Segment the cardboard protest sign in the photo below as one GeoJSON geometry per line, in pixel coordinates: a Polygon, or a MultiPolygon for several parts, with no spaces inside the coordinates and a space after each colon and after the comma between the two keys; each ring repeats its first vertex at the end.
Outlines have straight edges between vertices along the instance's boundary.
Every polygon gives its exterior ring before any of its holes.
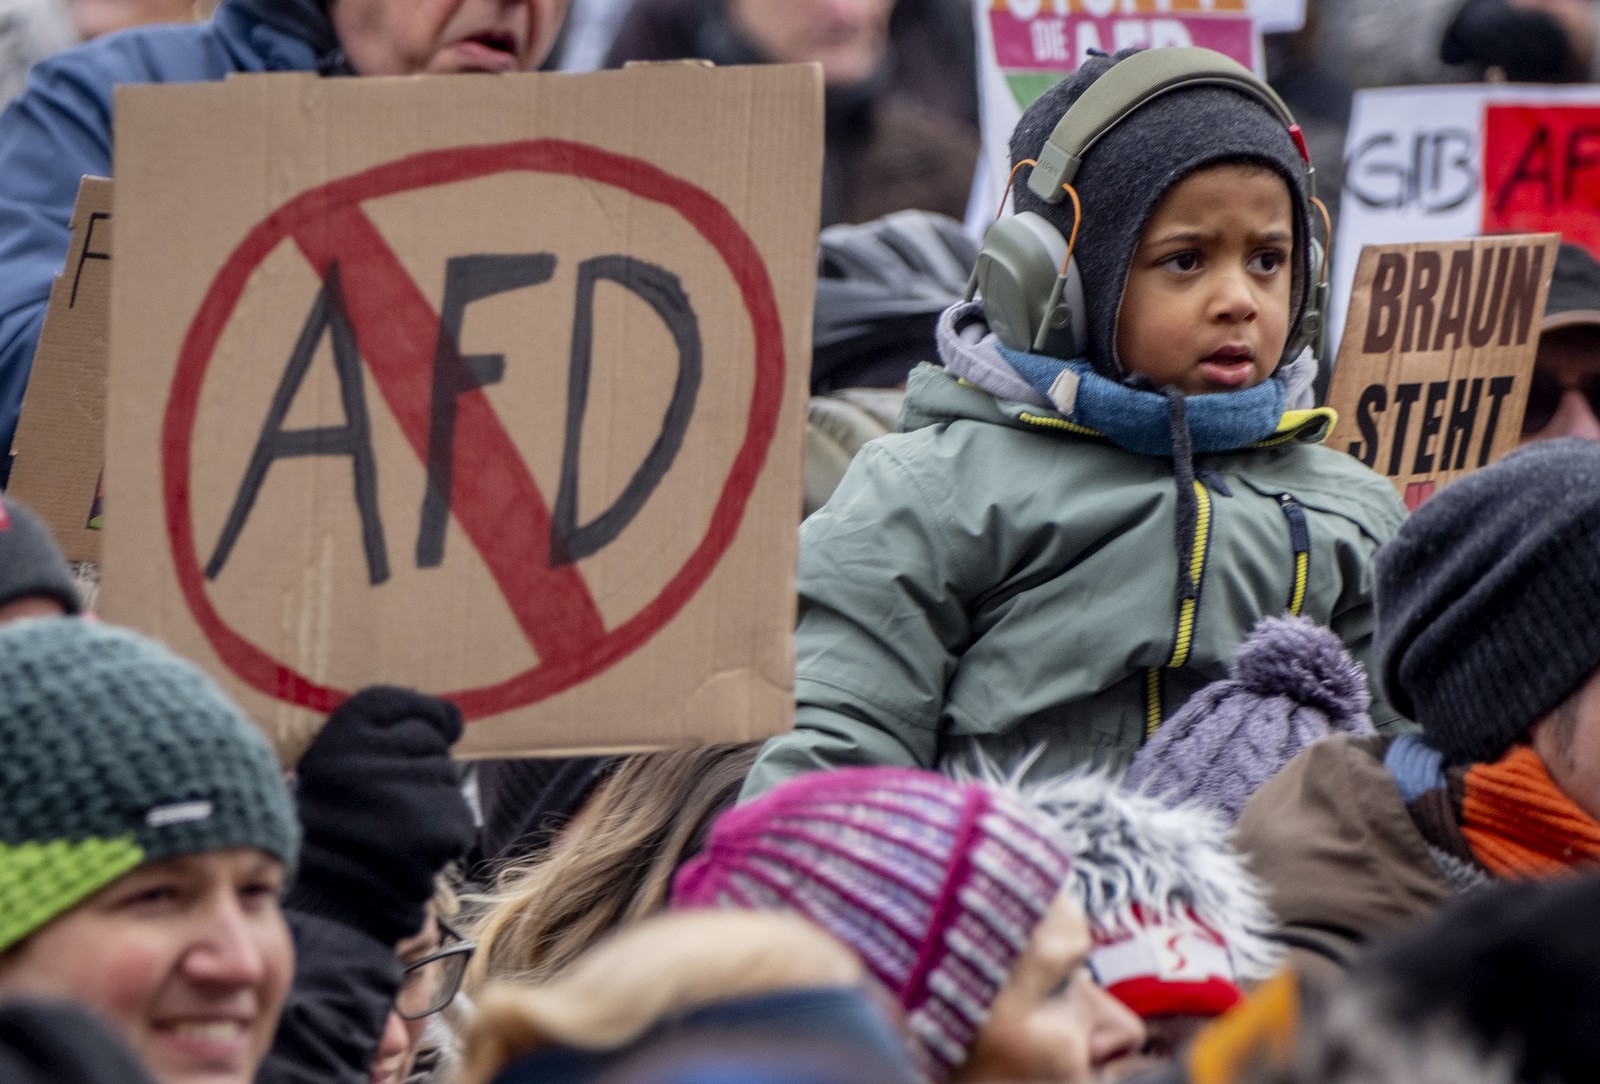
{"type": "Polygon", "coordinates": [[[452,698],[470,722],[465,755],[633,750],[691,738],[743,741],[786,729],[792,714],[794,577],[821,161],[821,83],[815,67],[652,65],[589,75],[325,80],[310,76],[250,76],[210,85],[119,88],[116,106],[118,253],[113,296],[107,488],[114,498],[104,565],[107,616],[156,634],[219,676],[291,757],[344,695],[369,682],[399,682],[452,698]]]}
{"type": "Polygon", "coordinates": [[[1362,252],[1347,326],[1328,401],[1340,417],[1328,445],[1349,452],[1393,481],[1409,508],[1414,508],[1448,481],[1493,462],[1516,445],[1538,343],[1539,327],[1560,238],[1555,234],[1499,236],[1468,241],[1369,246],[1362,252]]]}
{"type": "Polygon", "coordinates": [[[1049,87],[1078,66],[1091,48],[1111,52],[1130,47],[1203,46],[1222,52],[1259,73],[1264,70],[1261,37],[1252,12],[1253,0],[973,0],[977,31],[983,156],[969,214],[969,226],[980,232],[993,218],[1009,169],[1008,139],[1023,111],[1049,87]]]}
{"type": "Polygon", "coordinates": [[[81,182],[71,221],[71,239],[64,270],[54,281],[13,446],[15,458],[7,492],[33,509],[50,529],[68,560],[99,561],[101,545],[101,475],[104,455],[105,383],[110,285],[111,181],[87,176],[81,182]]]}
{"type": "Polygon", "coordinates": [[[1357,92],[1346,144],[1345,169],[1332,280],[1331,328],[1341,328],[1359,253],[1365,245],[1464,238],[1489,233],[1554,231],[1600,256],[1600,217],[1594,215],[1600,179],[1600,86],[1558,87],[1486,84],[1454,87],[1412,87],[1357,92]]]}

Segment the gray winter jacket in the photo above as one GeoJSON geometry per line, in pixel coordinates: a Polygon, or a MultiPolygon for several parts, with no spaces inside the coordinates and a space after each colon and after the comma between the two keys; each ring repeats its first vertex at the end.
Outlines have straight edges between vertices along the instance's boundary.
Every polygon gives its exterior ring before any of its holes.
{"type": "MultiPolygon", "coordinates": [[[[1010,766],[1036,744],[1046,748],[1032,771],[1052,775],[1089,762],[1124,767],[1146,736],[1202,685],[1224,677],[1235,650],[1259,618],[1289,610],[1328,624],[1363,662],[1373,633],[1371,553],[1396,530],[1405,513],[1391,484],[1348,456],[1320,446],[1331,419],[1327,411],[1288,411],[1270,435],[1220,453],[1194,456],[1196,530],[1182,539],[1173,459],[1132,453],[1054,410],[998,396],[941,368],[924,364],[911,373],[900,432],[866,444],[827,505],[804,523],[801,537],[795,731],[768,742],[743,792],[748,797],[805,770],[860,764],[934,767],[958,739],[975,738],[994,762],[1010,766]],[[1198,585],[1196,598],[1180,602],[1180,560],[1198,585]]],[[[998,386],[993,358],[958,355],[993,351],[992,340],[959,340],[947,319],[941,344],[948,365],[998,386]]],[[[1373,720],[1383,729],[1396,718],[1375,690],[1373,720]]]]}

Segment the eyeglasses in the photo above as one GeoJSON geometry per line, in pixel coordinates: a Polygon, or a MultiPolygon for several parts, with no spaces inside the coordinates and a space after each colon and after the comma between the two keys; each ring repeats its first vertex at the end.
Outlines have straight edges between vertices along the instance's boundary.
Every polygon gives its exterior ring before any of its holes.
{"type": "Polygon", "coordinates": [[[1538,432],[1550,424],[1560,406],[1561,400],[1567,390],[1578,391],[1585,399],[1596,416],[1600,418],[1600,374],[1587,375],[1570,388],[1563,385],[1557,378],[1542,370],[1535,369],[1532,375],[1527,403],[1520,433],[1526,437],[1538,432]]]}
{"type": "Polygon", "coordinates": [[[438,920],[442,935],[441,949],[405,966],[395,1003],[396,1011],[404,1020],[417,1020],[438,1012],[447,1006],[458,992],[464,972],[476,946],[443,920],[438,920]]]}

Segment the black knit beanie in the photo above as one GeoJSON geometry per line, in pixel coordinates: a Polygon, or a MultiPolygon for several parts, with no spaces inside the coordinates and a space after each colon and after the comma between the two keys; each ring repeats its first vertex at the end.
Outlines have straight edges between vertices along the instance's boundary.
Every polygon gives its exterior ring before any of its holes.
{"type": "Polygon", "coordinates": [[[1600,597],[1600,444],[1576,438],[1536,443],[1446,487],[1420,507],[1376,554],[1376,661],[1389,703],[1422,726],[1425,740],[1454,764],[1492,761],[1533,724],[1575,691],[1600,665],[1600,620],[1595,619],[1594,600],[1600,597]]]}
{"type": "Polygon", "coordinates": [[[1498,884],[1467,893],[1412,933],[1374,949],[1353,966],[1348,981],[1383,998],[1386,1018],[1411,1035],[1433,1024],[1448,1024],[1479,1049],[1503,1054],[1510,1062],[1496,1079],[1574,1084],[1600,1081],[1600,1030],[1593,1025],[1600,1010],[1600,985],[1593,978],[1600,961],[1600,925],[1593,920],[1600,907],[1600,879],[1592,875],[1537,884],[1498,884]]]}
{"type": "MultiPolygon", "coordinates": [[[[1278,115],[1245,93],[1217,86],[1199,86],[1168,92],[1146,103],[1109,131],[1087,153],[1073,183],[1081,199],[1083,219],[1074,255],[1083,280],[1088,319],[1088,359],[1102,375],[1119,380],[1128,375],[1115,351],[1116,322],[1129,269],[1142,229],[1168,188],[1197,170],[1212,165],[1253,162],[1275,171],[1288,183],[1293,209],[1294,246],[1290,341],[1303,318],[1310,271],[1309,220],[1305,163],[1278,115]]],[[[1138,51],[1125,50],[1113,56],[1094,56],[1038,98],[1023,114],[1010,138],[1011,163],[1037,158],[1064,112],[1110,67],[1138,51]]],[[[1069,237],[1074,213],[1070,200],[1049,205],[1027,188],[1029,168],[1017,170],[1012,192],[1015,211],[1036,211],[1069,237]]]]}
{"type": "Polygon", "coordinates": [[[44,597],[59,602],[67,614],[78,614],[80,603],[71,571],[49,532],[33,513],[14,499],[0,495],[0,606],[29,597],[44,597]]]}

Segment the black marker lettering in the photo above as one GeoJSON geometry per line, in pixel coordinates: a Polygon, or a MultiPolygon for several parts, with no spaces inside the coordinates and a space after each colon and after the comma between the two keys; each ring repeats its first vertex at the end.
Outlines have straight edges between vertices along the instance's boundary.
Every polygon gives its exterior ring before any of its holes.
{"type": "Polygon", "coordinates": [[[1401,321],[1400,317],[1406,265],[1404,257],[1397,253],[1385,253],[1380,255],[1370,291],[1369,312],[1363,349],[1364,353],[1386,353],[1392,349],[1401,321]]]}
{"type": "Polygon", "coordinates": [[[461,355],[461,331],[467,306],[475,301],[548,281],[554,272],[557,259],[550,253],[531,254],[479,254],[451,258],[446,262],[444,295],[434,360],[426,486],[416,547],[417,568],[438,567],[443,561],[453,482],[453,460],[459,396],[503,380],[505,364],[504,354],[461,355]]]}
{"type": "Polygon", "coordinates": [[[1442,426],[1442,410],[1451,385],[1449,381],[1438,381],[1429,383],[1422,413],[1417,447],[1413,464],[1413,473],[1422,474],[1432,473],[1434,467],[1434,457],[1432,446],[1442,426]]]}
{"type": "Polygon", "coordinates": [[[1396,421],[1392,440],[1391,453],[1386,473],[1392,476],[1400,474],[1403,451],[1405,447],[1411,407],[1420,397],[1421,387],[1420,383],[1407,383],[1398,385],[1395,391],[1395,404],[1399,411],[1396,421]]]}
{"type": "Polygon", "coordinates": [[[1446,348],[1448,338],[1456,349],[1464,345],[1472,274],[1472,249],[1455,250],[1451,255],[1441,312],[1431,349],[1439,352],[1446,348]]]}
{"type": "Polygon", "coordinates": [[[1468,331],[1469,344],[1474,348],[1480,348],[1488,344],[1493,336],[1499,317],[1503,290],[1509,263],[1507,249],[1484,250],[1478,274],[1471,320],[1468,331]],[[1490,263],[1496,264],[1492,287],[1490,280],[1490,263]]]}
{"type": "Polygon", "coordinates": [[[551,568],[589,557],[609,543],[633,520],[672,465],[692,416],[702,374],[702,356],[697,317],[677,277],[664,269],[624,254],[594,257],[580,264],[573,330],[566,427],[559,494],[552,513],[551,568]],[[587,524],[578,525],[579,465],[594,339],[594,294],[600,281],[613,281],[647,302],[670,331],[677,347],[678,374],[661,429],[642,463],[614,503],[587,524]]]}
{"type": "Polygon", "coordinates": [[[1464,469],[1476,422],[1476,415],[1484,381],[1482,377],[1457,380],[1440,459],[1440,470],[1459,470],[1464,469]]]}
{"type": "Polygon", "coordinates": [[[303,456],[349,456],[352,461],[355,503],[360,516],[370,584],[377,585],[390,577],[377,499],[377,465],[371,442],[371,428],[364,395],[361,357],[343,300],[338,263],[331,264],[272,401],[240,488],[205,571],[206,578],[215,580],[223,569],[255,503],[269,468],[280,458],[303,456]],[[329,332],[346,425],[287,431],[281,428],[313,360],[315,349],[325,330],[329,332]]]}
{"type": "Polygon", "coordinates": [[[1376,460],[1379,444],[1379,436],[1375,414],[1380,414],[1387,408],[1387,391],[1382,384],[1371,384],[1363,391],[1357,404],[1356,419],[1363,440],[1350,443],[1348,451],[1366,465],[1371,468],[1376,460]]]}
{"type": "Polygon", "coordinates": [[[1504,376],[1491,379],[1488,385],[1488,392],[1491,401],[1477,466],[1481,467],[1486,466],[1495,439],[1503,399],[1511,390],[1514,382],[1512,377],[1504,376]]]}
{"type": "Polygon", "coordinates": [[[1544,251],[1542,247],[1519,246],[1514,251],[1510,281],[1507,285],[1498,341],[1498,346],[1519,345],[1526,343],[1529,337],[1542,270],[1544,251]]]}
{"type": "Polygon", "coordinates": [[[1543,204],[1547,209],[1556,205],[1556,185],[1550,156],[1549,131],[1541,125],[1518,160],[1509,178],[1495,195],[1495,208],[1497,216],[1503,216],[1516,188],[1525,183],[1536,184],[1542,188],[1543,204]]]}
{"type": "Polygon", "coordinates": [[[1600,152],[1596,149],[1600,136],[1600,128],[1587,125],[1575,128],[1568,136],[1566,151],[1566,166],[1563,179],[1562,190],[1564,205],[1571,206],[1575,201],[1577,178],[1579,174],[1600,165],[1600,152]]]}
{"type": "Polygon", "coordinates": [[[83,245],[79,255],[68,306],[74,308],[85,261],[90,260],[110,260],[110,253],[91,249],[95,227],[101,221],[108,221],[112,218],[110,212],[92,212],[85,232],[83,245]]]}
{"type": "Polygon", "coordinates": [[[1439,252],[1422,249],[1414,253],[1405,320],[1405,327],[1400,348],[1402,352],[1427,349],[1435,317],[1434,295],[1439,286],[1442,266],[1439,252]]]}

